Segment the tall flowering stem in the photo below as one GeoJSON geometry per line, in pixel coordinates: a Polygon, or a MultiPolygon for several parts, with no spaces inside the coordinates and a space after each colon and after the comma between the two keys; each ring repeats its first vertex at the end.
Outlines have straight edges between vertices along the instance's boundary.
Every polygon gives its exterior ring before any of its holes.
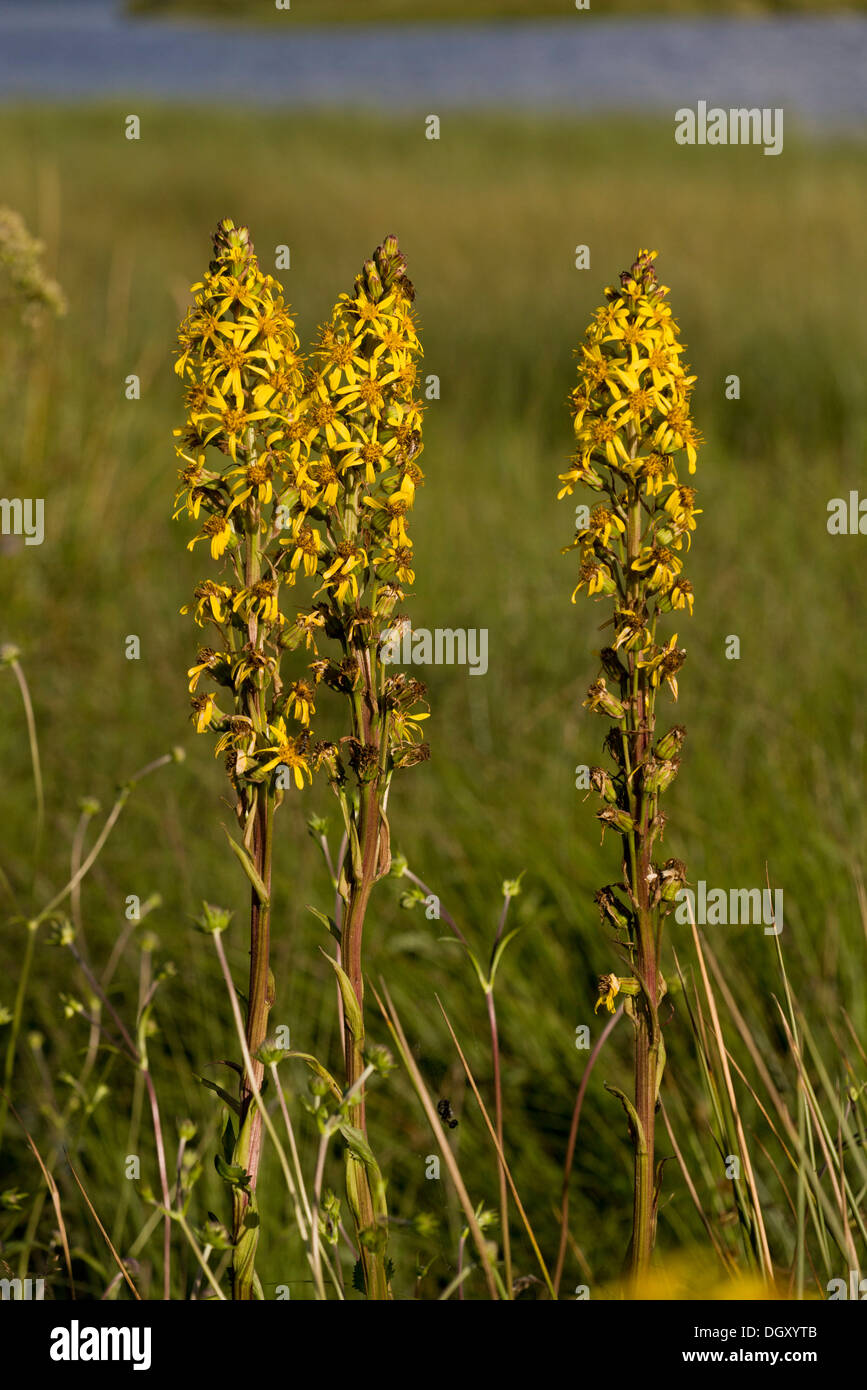
{"type": "Polygon", "coordinates": [[[302,409],[293,427],[296,499],[286,537],[286,572],[316,579],[312,609],[298,616],[294,640],[315,644],[320,635],[337,645],[335,655],[312,662],[313,677],[346,697],[350,731],[339,745],[317,744],[314,756],[325,769],[341,808],[347,847],[337,884],[343,905],[337,970],[342,996],[346,1088],[353,1093],[346,1173],[347,1194],[357,1227],[365,1286],[370,1298],[388,1298],[385,1189],[367,1144],[363,1075],[365,1068],[363,934],[372,887],[391,867],[387,803],[393,771],[427,759],[428,750],[422,739],[424,685],[389,668],[408,620],[395,612],[414,580],[413,552],[406,521],[423,478],[420,467],[422,408],[415,395],[420,348],[412,307],[414,294],[396,238],[389,236],[365,264],[351,294],[341,294],[311,353],[302,409]]]}
{"type": "MultiPolygon", "coordinates": [[[[181,470],[175,517],[185,513],[200,525],[189,549],[204,541],[218,574],[199,583],[192,603],[181,609],[214,634],[187,673],[196,731],[216,733],[216,756],[224,755],[241,838],[229,840],[250,881],[250,968],[245,1039],[252,1059],[264,1043],[275,990],[270,969],[270,902],[274,815],[287,784],[302,787],[311,776],[308,760],[310,704],[305,704],[298,734],[287,733],[286,714],[297,705],[294,686],[284,689],[280,668],[284,645],[284,619],[278,609],[282,559],[280,498],[294,472],[285,435],[297,411],[304,376],[294,325],[278,283],[260,270],[247,229],[225,219],[213,237],[214,255],[203,281],[193,286],[194,304],[181,326],[176,370],[185,385],[186,423],[176,434],[181,470]]],[[[243,1070],[234,1131],[230,1130],[218,1168],[233,1190],[233,1298],[246,1301],[261,1294],[254,1269],[259,1227],[255,1193],[262,1145],[262,1116],[252,1097],[264,1074],[261,1062],[254,1059],[255,1079],[243,1070]]]]}
{"type": "Polygon", "coordinates": [[[572,601],[581,593],[613,603],[612,640],[601,650],[601,673],[591,686],[584,706],[612,721],[604,746],[612,767],[592,767],[589,781],[603,804],[597,815],[603,827],[619,834],[622,846],[622,881],[601,888],[595,897],[613,947],[626,969],[600,977],[597,1004],[613,1012],[620,993],[634,1027],[635,1057],[634,1097],[615,1091],[626,1112],[635,1155],[633,1228],[628,1261],[634,1279],[646,1272],[653,1249],[661,1172],[654,1164],[655,1111],[666,1057],[659,1012],[666,987],[660,968],[662,929],[687,875],[683,862],[670,858],[660,863],[655,845],[663,839],[665,816],[659,801],[678,773],[685,730],[678,725],[657,737],[656,698],[664,684],[677,701],[677,676],[685,657],[674,633],[664,641],[657,624],[675,610],[693,610],[693,588],[681,571],[696,523],[695,490],[680,481],[678,470],[684,459],[693,474],[699,437],[690,415],[690,395],[695,380],[683,362],[679,331],[654,268],[655,252],[641,251],[616,288],[608,288],[578,351],[578,382],[570,397],[577,447],[568,471],[560,475],[562,498],[581,484],[604,498],[580,522],[570,549],[579,552],[579,574],[572,601]]]}

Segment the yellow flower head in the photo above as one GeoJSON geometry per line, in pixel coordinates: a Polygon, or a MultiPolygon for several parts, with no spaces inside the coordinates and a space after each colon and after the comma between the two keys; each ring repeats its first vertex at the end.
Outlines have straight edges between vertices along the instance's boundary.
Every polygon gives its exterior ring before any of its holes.
{"type": "Polygon", "coordinates": [[[396,238],[388,237],[364,266],[351,293],[340,294],[328,323],[322,328],[310,358],[304,399],[299,412],[307,461],[303,471],[296,470],[291,536],[286,538],[289,572],[320,573],[323,582],[316,596],[338,613],[348,605],[375,607],[381,582],[411,582],[413,573],[408,525],[416,488],[424,481],[420,466],[422,405],[414,397],[420,348],[412,305],[414,294],[396,238]],[[329,519],[324,533],[312,525],[312,512],[320,519],[324,509],[329,519]]]}
{"type": "MultiPolygon", "coordinates": [[[[690,415],[690,395],[695,379],[681,361],[684,347],[655,269],[656,251],[641,250],[618,286],[605,289],[606,303],[595,313],[577,353],[577,383],[569,397],[577,448],[571,467],[559,476],[559,497],[571,496],[577,484],[608,495],[609,502],[596,506],[568,549],[579,548],[581,569],[573,597],[584,588],[592,597],[602,592],[628,599],[634,577],[640,574],[662,611],[692,606],[692,591],[680,577],[682,562],[675,554],[696,527],[695,491],[679,482],[678,469],[684,459],[689,472],[694,472],[700,437],[690,415]],[[644,532],[626,539],[623,519],[629,504],[640,499],[644,532]]],[[[619,624],[615,647],[631,646],[647,625],[642,621],[628,629],[619,624]]]]}
{"type": "MultiPolygon", "coordinates": [[[[277,280],[261,271],[247,230],[224,218],[214,236],[214,256],[204,279],[192,287],[195,300],[178,333],[179,351],[174,369],[187,385],[187,433],[205,448],[209,445],[255,471],[253,477],[245,479],[262,502],[270,501],[269,480],[255,473],[256,461],[263,452],[261,436],[286,423],[287,416],[296,410],[303,382],[303,364],[293,321],[277,280]]],[[[243,467],[231,471],[243,478],[243,467]]]]}

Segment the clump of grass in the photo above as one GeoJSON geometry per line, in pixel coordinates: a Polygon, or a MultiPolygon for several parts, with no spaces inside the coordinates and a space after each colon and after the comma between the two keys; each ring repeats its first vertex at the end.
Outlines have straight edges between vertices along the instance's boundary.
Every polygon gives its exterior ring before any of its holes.
{"type": "MultiPolygon", "coordinates": [[[[710,1165],[697,1152],[707,1193],[703,1202],[666,1113],[665,1123],[716,1257],[730,1278],[737,1269],[770,1291],[758,1296],[851,1298],[867,1259],[867,1236],[863,1208],[867,1177],[863,1140],[867,1111],[862,1073],[867,1055],[849,1016],[828,1023],[839,1065],[829,1066],[791,982],[780,937],[774,936],[780,992],[768,998],[765,1011],[747,1020],[738,1003],[733,984],[700,929],[691,922],[691,944],[695,963],[691,970],[676,960],[698,1068],[707,1102],[708,1127],[716,1152],[710,1165]],[[786,1054],[780,1063],[772,1060],[766,1038],[776,1030],[785,1038],[786,1054]],[[726,1225],[740,1234],[741,1260],[723,1234],[726,1225]],[[723,1164],[731,1205],[723,1203],[717,1173],[723,1164]],[[755,1119],[750,1120],[746,1106],[754,1107],[755,1119]]],[[[683,1098],[676,1094],[666,1104],[683,1117],[683,1098]]]]}
{"type": "MultiPolygon", "coordinates": [[[[173,15],[236,23],[298,25],[394,23],[491,22],[510,20],[569,19],[575,16],[574,0],[367,0],[362,11],[353,0],[292,0],[291,12],[253,0],[127,0],[131,13],[156,16],[173,15]]],[[[700,0],[660,0],[656,14],[701,16],[709,13],[739,16],[815,12],[816,0],[714,0],[714,4],[705,4],[700,0]]],[[[646,18],[648,12],[639,0],[606,0],[592,5],[577,17],[580,23],[593,23],[597,18],[622,17],[646,18]]],[[[849,5],[840,4],[840,10],[862,10],[865,0],[849,0],[849,5]]]]}

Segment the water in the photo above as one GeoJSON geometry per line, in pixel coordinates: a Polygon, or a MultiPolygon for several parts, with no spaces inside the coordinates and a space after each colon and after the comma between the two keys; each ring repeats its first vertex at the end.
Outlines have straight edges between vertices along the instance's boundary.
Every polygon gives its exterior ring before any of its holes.
{"type": "Polygon", "coordinates": [[[711,105],[780,106],[805,125],[867,130],[867,17],[623,21],[603,21],[578,12],[566,21],[467,26],[294,29],[290,10],[280,29],[230,29],[129,19],[112,0],[0,0],[0,100],[135,98],[236,101],[248,106],[279,104],[298,107],[359,106],[442,113],[455,107],[523,110],[667,112],[705,98],[711,105]]]}

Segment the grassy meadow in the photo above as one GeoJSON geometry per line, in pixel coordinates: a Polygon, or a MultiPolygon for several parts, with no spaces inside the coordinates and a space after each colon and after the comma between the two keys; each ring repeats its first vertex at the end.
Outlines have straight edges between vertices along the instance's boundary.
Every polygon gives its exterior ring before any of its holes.
{"type": "MultiPolygon", "coordinates": [[[[279,274],[307,339],[384,235],[397,232],[416,288],[427,370],[442,381],[425,419],[425,485],[414,510],[414,625],[489,629],[489,673],[429,669],[431,761],[399,778],[389,807],[393,841],[483,952],[496,929],[502,881],[525,871],[511,922],[522,927],[498,974],[507,1156],[547,1260],[556,1260],[560,1187],[572,1106],[588,1054],[574,1047],[578,1024],[599,1036],[605,1015],[593,1016],[596,975],[615,968],[592,897],[618,874],[617,850],[574,785],[577,765],[598,763],[604,726],[581,708],[603,639],[586,598],[573,605],[572,501],[556,502],[556,479],[571,451],[572,353],[602,292],[642,246],[655,247],[698,381],[693,412],[706,440],[695,477],[702,514],[688,562],[697,608],[674,626],[688,653],[675,718],[689,729],[681,775],[669,798],[665,852],[687,861],[690,882],[785,890],[782,958],[817,1052],[806,1065],[815,1086],[863,1087],[867,1038],[864,774],[867,750],[860,538],[826,534],[827,502],[860,486],[867,430],[867,323],[856,302],[865,275],[863,148],[790,135],[779,160],[751,148],[679,149],[667,124],[447,116],[439,142],[426,142],[421,119],[143,108],[141,141],[127,142],[120,107],[0,111],[0,188],[47,245],[47,264],[70,300],[67,317],[31,336],[10,326],[0,337],[3,495],[45,499],[46,539],[40,548],[3,538],[1,641],[16,643],[33,699],[45,787],[46,827],[34,874],[35,804],[24,712],[12,671],[0,671],[4,828],[0,859],[0,1004],[12,1015],[30,919],[69,879],[83,796],[101,802],[85,843],[90,847],[121,783],[178,744],[187,760],[160,768],[135,788],[71,911],[100,970],[121,941],[110,999],[130,1027],[153,972],[174,963],[157,994],[149,1054],[173,1163],[177,1120],[192,1118],[203,1169],[189,1217],[197,1227],[225,1201],[213,1164],[220,1104],[194,1074],[227,1084],[220,1060],[237,1056],[228,1003],[210,943],[191,926],[204,898],[236,911],[225,943],[243,988],[246,886],[219,827],[231,819],[222,767],[188,721],[186,678],[201,634],[177,612],[211,563],[171,514],[176,477],[171,432],[183,413],[171,356],[177,324],[209,256],[209,234],[223,215],[248,224],[266,270],[278,244],[291,246],[291,270],[279,274]],[[123,916],[128,895],[162,900],[134,930],[123,916]],[[575,245],[591,247],[591,269],[575,269],[575,245]],[[127,375],[140,376],[141,400],[125,399],[127,375]],[[141,660],[125,659],[128,635],[140,637],[141,660]],[[740,400],[724,396],[729,375],[740,376],[740,400]],[[729,635],[740,636],[740,660],[724,656],[729,635]]],[[[58,1179],[79,1297],[100,1297],[117,1270],[64,1162],[66,1148],[116,1248],[133,1258],[142,1296],[160,1298],[161,1236],[144,1188],[158,1189],[153,1137],[140,1077],[115,1053],[88,1054],[88,1027],[61,996],[89,997],[72,957],[39,929],[9,1091],[20,1118],[58,1179]],[[123,1176],[129,1154],[142,1156],[141,1181],[123,1176]]],[[[705,929],[728,998],[717,996],[769,1240],[785,1289],[796,1266],[809,1293],[849,1266],[797,1236],[801,1198],[765,1075],[798,1125],[798,1078],[776,1002],[785,998],[774,939],[752,925],[705,929]]],[[[497,1206],[496,1160],[435,998],[440,997],[489,1103],[491,1067],[484,996],[439,923],[400,908],[400,881],[377,886],[366,935],[367,979],[386,982],[427,1083],[461,1121],[451,1136],[472,1201],[497,1206]]],[[[662,1099],[702,1214],[675,1159],[666,1164],[657,1258],[682,1296],[712,1285],[726,1264],[750,1276],[718,1118],[703,1081],[683,994],[673,993],[662,1099]],[[707,1227],[725,1258],[709,1264],[707,1227]]],[[[273,1022],[289,1024],[295,1049],[336,1059],[339,1048],[325,931],[306,905],[330,912],[331,885],[305,823],[313,811],[336,818],[326,786],[286,797],[275,857],[273,1022]]],[[[389,1184],[396,1297],[438,1297],[453,1275],[462,1219],[448,1183],[424,1178],[433,1137],[402,1069],[369,1091],[370,1139],[389,1184]]],[[[563,1296],[585,1283],[596,1298],[619,1276],[631,1224],[631,1154],[622,1113],[602,1082],[629,1087],[631,1040],[624,1020],[606,1044],[587,1090],[575,1154],[563,1296]]],[[[9,1115],[0,1156],[0,1264],[47,1278],[50,1296],[67,1296],[54,1213],[20,1125],[9,1115]]],[[[310,1296],[273,1155],[265,1150],[259,1267],[267,1297],[281,1284],[310,1296]]],[[[675,952],[691,992],[698,977],[690,928],[672,925],[663,963],[673,979],[675,952]]],[[[196,1262],[181,1242],[172,1295],[188,1297],[196,1262]]],[[[512,1229],[516,1275],[538,1273],[518,1221],[512,1229]]],[[[299,1108],[302,1152],[310,1162],[316,1137],[299,1108]]],[[[306,1094],[305,1071],[281,1069],[294,1096],[306,1094]]],[[[387,1038],[370,993],[368,1030],[387,1038]]],[[[660,1123],[659,1155],[674,1152],[660,1123]]],[[[485,1296],[476,1274],[465,1296],[485,1296]]]]}
{"type": "MultiPolygon", "coordinates": [[[[315,25],[335,23],[472,22],[499,20],[564,18],[574,16],[576,7],[572,0],[364,0],[363,7],[358,0],[293,0],[290,15],[288,6],[278,9],[272,0],[126,0],[130,13],[154,17],[179,16],[260,24],[292,22],[297,25],[315,25]]],[[[712,0],[656,0],[654,15],[730,15],[742,17],[769,15],[864,11],[867,0],[850,0],[846,5],[818,0],[712,0]]],[[[647,6],[640,0],[593,0],[582,19],[629,17],[647,17],[647,6]]]]}

